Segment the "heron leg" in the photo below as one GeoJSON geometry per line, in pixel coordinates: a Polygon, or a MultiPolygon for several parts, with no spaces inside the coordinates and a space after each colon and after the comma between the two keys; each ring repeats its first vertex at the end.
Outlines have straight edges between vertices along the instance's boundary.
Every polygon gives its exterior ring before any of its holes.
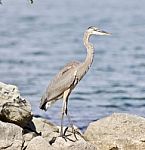
{"type": "Polygon", "coordinates": [[[68,104],[68,98],[70,94],[70,89],[69,89],[65,91],[63,95],[63,103],[62,110],[61,123],[61,127],[60,136],[65,138],[67,138],[65,137],[70,135],[65,135],[66,132],[68,128],[68,126],[64,131],[63,133],[63,125],[64,115],[66,115],[68,119],[70,125],[72,129],[72,133],[73,133],[76,140],[78,140],[76,136],[76,132],[77,133],[75,129],[74,128],[73,123],[69,115],[68,114],[68,106],[67,108],[68,104]]]}
{"type": "MultiPolygon", "coordinates": [[[[68,106],[67,108],[68,104],[68,97],[66,100],[66,106],[65,113],[68,119],[68,121],[72,129],[72,133],[73,133],[76,140],[78,140],[76,136],[76,129],[75,131],[73,123],[71,119],[71,118],[68,113],[68,106]]],[[[64,132],[64,134],[65,134],[65,133],[64,132]]]]}
{"type": "Polygon", "coordinates": [[[66,101],[66,108],[65,113],[68,119],[68,121],[71,127],[73,127],[73,123],[68,113],[68,98],[66,101]]]}
{"type": "Polygon", "coordinates": [[[60,136],[63,137],[64,135],[63,130],[63,126],[64,114],[66,114],[67,109],[67,105],[66,101],[68,100],[68,97],[70,93],[70,89],[69,89],[65,91],[63,95],[63,103],[62,110],[61,123],[61,127],[60,136]]]}

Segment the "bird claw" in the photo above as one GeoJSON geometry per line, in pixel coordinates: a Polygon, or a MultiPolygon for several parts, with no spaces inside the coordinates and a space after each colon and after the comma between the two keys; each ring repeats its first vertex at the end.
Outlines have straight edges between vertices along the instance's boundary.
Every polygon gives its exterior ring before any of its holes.
{"type": "Polygon", "coordinates": [[[68,137],[72,135],[70,134],[61,136],[67,143],[67,140],[70,140],[73,141],[68,137]]]}
{"type": "Polygon", "coordinates": [[[73,129],[73,131],[72,132],[77,142],[78,139],[76,135],[77,134],[79,133],[80,134],[77,130],[73,129]]]}
{"type": "Polygon", "coordinates": [[[66,132],[68,128],[69,127],[67,127],[64,132],[65,133],[60,133],[59,137],[62,137],[67,143],[67,140],[72,140],[69,138],[67,138],[73,134],[67,134],[66,136],[66,132]]]}
{"type": "Polygon", "coordinates": [[[77,132],[77,128],[76,130],[72,124],[71,129],[72,127],[72,132],[77,142],[78,139],[76,135],[76,134],[81,135],[81,134],[78,130],[77,132]]]}
{"type": "Polygon", "coordinates": [[[78,140],[77,136],[76,135],[76,134],[81,135],[77,130],[76,131],[72,125],[72,133],[66,135],[66,133],[69,127],[66,127],[64,131],[64,133],[60,133],[60,136],[58,137],[61,137],[65,139],[65,141],[69,140],[74,142],[78,140]],[[75,140],[73,140],[69,138],[67,138],[73,134],[75,138],[75,140]]]}
{"type": "MultiPolygon", "coordinates": [[[[67,139],[68,140],[75,142],[76,141],[74,141],[69,138],[67,138],[73,134],[63,135],[65,134],[60,134],[58,137],[62,137],[67,143],[67,139]]],[[[53,137],[49,142],[49,143],[51,146],[54,142],[55,144],[55,142],[57,138],[57,137],[53,137]]]]}

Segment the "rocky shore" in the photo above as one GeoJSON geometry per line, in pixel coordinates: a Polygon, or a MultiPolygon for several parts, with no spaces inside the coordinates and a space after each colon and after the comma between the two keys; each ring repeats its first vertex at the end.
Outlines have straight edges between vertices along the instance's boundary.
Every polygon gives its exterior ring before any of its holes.
{"type": "Polygon", "coordinates": [[[60,127],[53,124],[47,120],[43,118],[38,118],[34,117],[31,111],[31,106],[28,100],[22,98],[17,87],[13,85],[8,85],[0,82],[0,143],[0,150],[145,150],[145,118],[133,115],[121,113],[115,113],[107,117],[91,123],[89,125],[85,132],[83,133],[76,128],[76,133],[77,141],[72,131],[70,127],[66,132],[67,137],[65,138],[59,137],[59,133],[60,127]]]}

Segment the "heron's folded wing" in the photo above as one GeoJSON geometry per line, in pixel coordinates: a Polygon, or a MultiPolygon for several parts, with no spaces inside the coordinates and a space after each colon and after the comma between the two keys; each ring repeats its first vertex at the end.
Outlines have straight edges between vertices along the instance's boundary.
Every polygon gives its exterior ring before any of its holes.
{"type": "Polygon", "coordinates": [[[50,83],[48,87],[46,92],[47,94],[47,101],[52,101],[50,100],[56,99],[64,93],[64,91],[71,87],[74,82],[76,78],[75,79],[75,74],[77,66],[81,63],[75,61],[73,62],[68,63],[63,69],[60,70],[60,71],[53,79],[50,83]]]}

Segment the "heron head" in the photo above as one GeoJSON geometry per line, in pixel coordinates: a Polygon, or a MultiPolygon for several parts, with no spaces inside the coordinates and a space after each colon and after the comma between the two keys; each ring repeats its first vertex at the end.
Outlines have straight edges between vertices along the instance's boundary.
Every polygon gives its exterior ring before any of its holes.
{"type": "Polygon", "coordinates": [[[105,31],[101,30],[100,29],[93,26],[89,27],[87,31],[91,34],[98,35],[109,35],[112,34],[105,31]]]}

